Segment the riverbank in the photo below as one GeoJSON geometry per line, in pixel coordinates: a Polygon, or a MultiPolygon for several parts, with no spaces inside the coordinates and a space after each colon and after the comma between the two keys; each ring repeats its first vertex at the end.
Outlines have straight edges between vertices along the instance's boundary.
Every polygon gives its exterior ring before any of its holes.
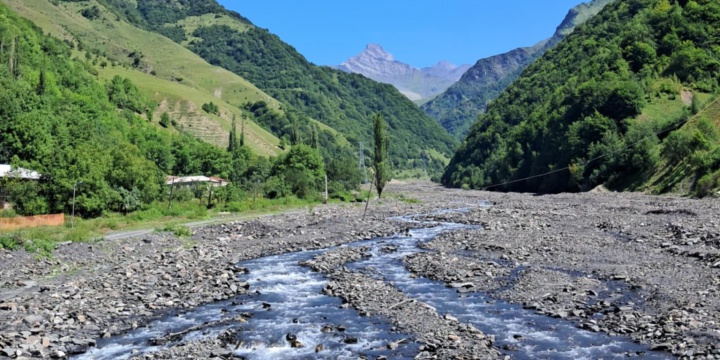
{"type": "MultiPolygon", "coordinates": [[[[72,243],[56,250],[52,258],[38,258],[25,252],[0,250],[0,357],[32,356],[61,357],[83,352],[95,345],[95,339],[121,334],[165,315],[255,290],[235,277],[247,270],[234,265],[240,261],[307,249],[319,249],[406,231],[411,224],[390,219],[394,216],[425,213],[452,208],[472,208],[485,199],[495,203],[494,208],[433,216],[428,219],[484,225],[485,231],[465,230],[443,235],[426,246],[433,251],[404,259],[407,267],[418,275],[452,283],[471,283],[458,287],[463,291],[483,290],[497,297],[552,316],[564,318],[587,330],[623,335],[689,358],[720,358],[720,349],[713,347],[720,342],[720,272],[717,255],[720,244],[720,206],[713,200],[695,200],[627,194],[591,194],[536,196],[444,189],[428,183],[391,184],[389,190],[420,202],[383,199],[371,205],[367,221],[361,221],[363,204],[318,206],[308,211],[194,228],[192,237],[179,238],[170,233],[154,233],[132,238],[89,244],[72,243]]],[[[404,296],[387,283],[372,285],[375,280],[352,273],[338,273],[333,280],[338,284],[370,285],[367,289],[394,296],[373,295],[363,298],[358,307],[390,318],[379,301],[403,300],[404,296]]],[[[208,357],[225,343],[217,339],[207,339],[151,355],[147,358],[208,357]]],[[[477,341],[501,334],[476,334],[477,341]]],[[[398,306],[390,310],[407,311],[413,307],[398,306]]],[[[454,327],[452,317],[440,320],[454,327]]],[[[409,330],[422,326],[409,324],[409,330]]]]}

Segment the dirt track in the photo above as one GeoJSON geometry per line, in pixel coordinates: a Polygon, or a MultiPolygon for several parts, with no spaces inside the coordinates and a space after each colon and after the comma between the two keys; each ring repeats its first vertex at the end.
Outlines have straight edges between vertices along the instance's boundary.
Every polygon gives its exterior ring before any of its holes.
{"type": "MultiPolygon", "coordinates": [[[[430,217],[434,220],[482,224],[485,229],[446,234],[426,245],[431,251],[404,259],[407,267],[417,274],[450,283],[459,281],[473,283],[471,290],[480,290],[551,316],[563,318],[589,330],[620,334],[688,358],[720,358],[720,205],[716,200],[696,200],[628,194],[568,194],[549,196],[490,193],[444,189],[427,183],[391,184],[388,190],[422,201],[417,205],[388,198],[372,205],[370,220],[361,223],[362,205],[317,207],[306,212],[197,228],[192,240],[175,238],[169,234],[151,234],[136,238],[92,244],[73,244],[59,248],[52,259],[37,259],[30,253],[0,251],[0,356],[61,356],[84,352],[99,337],[123,333],[169,311],[185,309],[250,291],[234,279],[243,270],[234,266],[237,261],[304,249],[316,249],[404,231],[408,224],[387,219],[394,215],[428,213],[440,209],[472,207],[486,199],[495,203],[494,208],[430,217]]],[[[168,357],[189,356],[208,357],[221,343],[212,339],[163,353],[168,357]]],[[[335,282],[359,281],[354,274],[336,275],[335,282]]],[[[356,306],[373,310],[372,302],[356,306]]]]}

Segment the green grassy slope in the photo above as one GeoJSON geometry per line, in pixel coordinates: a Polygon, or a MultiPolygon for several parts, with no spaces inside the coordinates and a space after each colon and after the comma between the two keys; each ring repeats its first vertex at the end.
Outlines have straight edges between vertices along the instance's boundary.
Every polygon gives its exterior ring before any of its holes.
{"type": "MultiPolygon", "coordinates": [[[[309,62],[293,48],[265,30],[257,28],[240,16],[217,7],[217,3],[211,0],[204,0],[205,7],[187,12],[188,6],[181,0],[166,1],[150,0],[139,0],[133,8],[125,8],[126,18],[137,25],[158,32],[174,29],[173,39],[189,48],[212,64],[224,67],[240,75],[282,102],[287,111],[294,110],[303,116],[315,119],[339,131],[353,144],[371,141],[371,115],[381,111],[390,125],[390,133],[393,138],[390,149],[393,165],[399,168],[415,165],[421,156],[422,150],[435,149],[449,157],[456,145],[456,141],[416,106],[391,86],[374,82],[364,77],[314,65],[309,62]]],[[[274,133],[289,136],[293,135],[281,129],[291,127],[291,123],[275,129],[274,133]]],[[[435,168],[439,169],[444,165],[438,163],[435,168]]]]}
{"type": "Polygon", "coordinates": [[[720,15],[720,3],[711,1],[636,0],[610,4],[597,16],[571,34],[555,48],[529,67],[488,109],[473,127],[443,175],[445,185],[520,191],[549,192],[586,190],[602,184],[617,190],[682,191],[676,185],[686,182],[685,190],[704,196],[720,185],[720,131],[717,126],[716,103],[708,103],[713,94],[720,92],[720,39],[716,25],[720,15]],[[682,169],[665,171],[680,164],[682,169]],[[665,181],[671,175],[675,180],[665,181]]]}
{"type": "Polygon", "coordinates": [[[234,169],[257,159],[246,151],[234,154],[188,135],[165,131],[147,121],[146,114],[155,106],[132,82],[117,78],[107,83],[97,78],[97,72],[90,62],[76,58],[69,46],[56,38],[45,35],[42,29],[11,11],[6,5],[0,4],[0,123],[0,162],[35,170],[42,174],[40,181],[31,182],[10,178],[2,179],[1,185],[11,200],[15,212],[22,215],[32,215],[72,211],[82,217],[96,217],[108,211],[134,211],[147,204],[167,198],[163,186],[166,174],[198,174],[240,178],[245,175],[234,169]]]}
{"type": "MultiPolygon", "coordinates": [[[[190,132],[221,146],[226,145],[232,114],[241,114],[240,105],[248,102],[265,101],[271,108],[280,109],[280,103],[244,79],[231,72],[208,63],[190,51],[163,36],[140,29],[122,20],[95,1],[73,2],[59,2],[57,6],[46,0],[1,0],[21,16],[28,18],[53,36],[76,43],[81,42],[84,50],[101,55],[118,66],[110,65],[100,73],[106,77],[117,74],[130,78],[145,92],[164,106],[156,111],[156,120],[162,108],[168,108],[180,123],[194,124],[195,129],[184,127],[190,132]],[[220,117],[205,113],[201,109],[202,105],[211,101],[219,103],[224,111],[220,117]],[[101,17],[91,20],[84,17],[79,12],[90,6],[98,6],[101,10],[101,17]],[[141,65],[137,68],[131,66],[133,58],[128,55],[134,52],[142,53],[141,65]],[[149,76],[152,71],[157,76],[149,76]],[[207,129],[202,131],[198,127],[207,129]]],[[[281,150],[277,147],[279,140],[249,120],[246,130],[247,137],[253,139],[249,144],[255,152],[265,155],[277,155],[281,150]]]]}

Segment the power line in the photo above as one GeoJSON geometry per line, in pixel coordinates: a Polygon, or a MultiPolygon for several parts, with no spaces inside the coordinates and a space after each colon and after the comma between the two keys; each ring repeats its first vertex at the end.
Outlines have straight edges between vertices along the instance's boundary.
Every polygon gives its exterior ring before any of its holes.
{"type": "MultiPolygon", "coordinates": [[[[553,174],[568,170],[570,169],[570,166],[566,166],[566,167],[554,170],[544,173],[510,181],[482,187],[482,190],[484,190],[516,183],[553,174]]],[[[638,144],[647,139],[647,136],[633,143],[629,144],[614,151],[598,156],[587,161],[582,166],[587,166],[592,162],[606,157],[621,151],[632,147],[638,144]]],[[[684,120],[679,123],[660,131],[655,133],[654,135],[657,136],[668,131],[678,128],[696,117],[697,115],[684,120]]]]}

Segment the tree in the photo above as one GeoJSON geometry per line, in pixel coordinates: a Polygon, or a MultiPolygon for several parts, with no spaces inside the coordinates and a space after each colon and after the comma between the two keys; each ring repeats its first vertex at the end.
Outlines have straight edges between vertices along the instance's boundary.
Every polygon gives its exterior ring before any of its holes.
{"type": "Polygon", "coordinates": [[[319,143],[318,136],[318,130],[316,125],[312,124],[311,127],[311,131],[310,146],[314,149],[318,149],[318,141],[319,143]]]}
{"type": "Polygon", "coordinates": [[[245,145],[245,134],[244,130],[245,122],[245,118],[243,114],[243,117],[241,125],[241,133],[239,141],[239,145],[240,147],[244,147],[245,145]]]}
{"type": "Polygon", "coordinates": [[[388,154],[389,140],[387,133],[386,125],[382,114],[376,113],[373,117],[374,143],[375,143],[373,160],[375,184],[380,198],[386,184],[390,178],[390,170],[388,164],[388,154]]]}
{"type": "Polygon", "coordinates": [[[236,125],[236,118],[234,114],[233,116],[230,133],[229,134],[229,142],[227,150],[229,153],[234,154],[237,149],[238,149],[239,145],[237,134],[236,125]]]}
{"type": "Polygon", "coordinates": [[[161,116],[160,122],[159,123],[162,127],[167,128],[171,125],[171,120],[168,113],[166,112],[164,112],[161,116]]]}

